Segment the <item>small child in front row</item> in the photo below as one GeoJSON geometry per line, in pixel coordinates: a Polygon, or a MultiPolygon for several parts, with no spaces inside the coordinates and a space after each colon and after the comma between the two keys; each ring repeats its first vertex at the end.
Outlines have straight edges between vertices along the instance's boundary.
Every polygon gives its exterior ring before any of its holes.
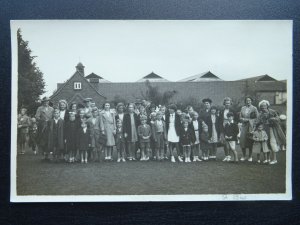
{"type": "Polygon", "coordinates": [[[141,153],[141,157],[140,161],[147,161],[149,160],[150,142],[151,132],[151,128],[147,123],[146,125],[147,119],[148,118],[144,115],[142,115],[140,116],[141,124],[138,128],[138,135],[140,139],[139,141],[140,143],[141,153]]]}
{"type": "Polygon", "coordinates": [[[191,162],[190,158],[191,156],[191,146],[195,141],[195,135],[194,135],[192,130],[189,126],[189,121],[186,119],[185,119],[182,124],[183,126],[180,131],[180,136],[179,134],[180,140],[180,144],[182,145],[183,149],[184,156],[185,158],[185,162],[191,162]]]}
{"type": "Polygon", "coordinates": [[[116,147],[117,151],[117,158],[118,156],[117,162],[122,162],[120,161],[126,162],[125,157],[125,139],[123,131],[122,122],[122,120],[118,119],[117,122],[116,126],[117,126],[115,138],[116,147]]]}
{"type": "Polygon", "coordinates": [[[92,139],[90,131],[87,127],[87,124],[84,122],[82,122],[81,127],[78,131],[77,136],[77,146],[79,150],[81,158],[81,163],[87,163],[88,157],[88,151],[91,146],[91,143],[92,139]]]}
{"type": "Polygon", "coordinates": [[[209,152],[211,147],[210,142],[210,136],[208,131],[208,127],[205,123],[203,124],[202,125],[202,131],[200,135],[200,144],[202,151],[202,158],[204,161],[208,161],[209,157],[209,152]]]}
{"type": "Polygon", "coordinates": [[[153,122],[152,127],[152,136],[155,143],[156,160],[160,161],[164,159],[164,148],[167,138],[166,125],[164,121],[162,119],[163,114],[159,111],[156,115],[156,120],[153,122]]]}
{"type": "MultiPolygon", "coordinates": [[[[233,152],[234,156],[234,162],[238,162],[238,158],[237,154],[236,147],[237,136],[239,132],[239,128],[237,124],[235,123],[234,122],[234,115],[232,112],[228,112],[230,113],[227,113],[228,123],[227,122],[224,128],[225,142],[227,149],[229,149],[233,152]]],[[[231,159],[227,160],[230,161],[230,160],[231,159]]]]}
{"type": "Polygon", "coordinates": [[[256,129],[253,133],[253,140],[254,140],[252,152],[257,154],[257,162],[260,163],[260,160],[261,152],[263,152],[265,160],[264,159],[263,163],[268,163],[268,159],[267,155],[269,151],[268,144],[267,146],[268,136],[266,132],[263,128],[263,124],[261,123],[257,123],[256,128],[256,129]]]}

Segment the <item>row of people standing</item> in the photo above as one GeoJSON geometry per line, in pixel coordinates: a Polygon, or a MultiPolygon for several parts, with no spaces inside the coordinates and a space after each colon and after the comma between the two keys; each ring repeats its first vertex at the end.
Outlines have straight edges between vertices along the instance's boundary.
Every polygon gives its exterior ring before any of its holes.
{"type": "MultiPolygon", "coordinates": [[[[180,142],[180,131],[182,127],[183,117],[189,117],[189,127],[194,127],[194,133],[202,133],[203,127],[207,126],[210,146],[209,149],[209,155],[205,156],[202,153],[202,159],[210,158],[215,159],[218,144],[223,143],[225,156],[224,161],[230,161],[230,151],[232,144],[228,145],[224,134],[225,130],[225,125],[228,124],[228,112],[232,113],[234,124],[240,123],[239,135],[242,152],[242,156],[241,161],[246,160],[246,149],[249,148],[249,154],[248,161],[252,161],[253,133],[255,129],[255,124],[262,120],[265,129],[269,135],[268,148],[274,152],[272,161],[276,161],[276,146],[285,146],[285,136],[278,124],[278,114],[273,110],[269,109],[269,103],[263,100],[259,106],[260,112],[252,104],[252,100],[249,96],[245,100],[245,105],[238,114],[231,109],[232,100],[227,97],[223,101],[224,108],[216,115],[217,109],[212,104],[211,99],[202,99],[206,109],[199,112],[199,116],[195,116],[197,121],[201,121],[197,128],[196,121],[192,122],[192,118],[195,113],[192,106],[188,108],[187,114],[184,114],[173,104],[168,107],[168,113],[163,106],[159,110],[162,115],[162,119],[165,123],[166,135],[163,153],[165,159],[169,150],[171,161],[175,161],[175,148],[177,151],[177,159],[182,162],[183,150],[183,146],[180,142]]],[[[88,117],[87,121],[88,127],[101,122],[103,129],[96,125],[94,133],[106,147],[105,150],[105,158],[110,160],[112,153],[112,147],[117,144],[115,139],[117,131],[117,123],[120,119],[125,141],[126,154],[130,160],[134,160],[137,154],[137,150],[140,146],[137,145],[139,139],[137,130],[141,122],[140,117],[146,114],[145,107],[141,107],[138,114],[134,104],[129,104],[127,109],[128,113],[124,113],[124,103],[118,103],[116,115],[111,111],[109,102],[105,104],[104,109],[98,122],[92,115],[91,99],[85,99],[85,108],[77,112],[76,104],[72,104],[69,110],[67,110],[67,104],[63,99],[59,104],[59,117],[68,122],[69,111],[76,113],[76,117],[82,121],[83,117],[88,117]]],[[[47,126],[47,122],[52,118],[53,112],[53,108],[49,106],[49,99],[44,98],[42,106],[38,108],[36,115],[38,123],[38,138],[40,148],[45,150],[48,146],[47,142],[49,138],[45,138],[47,126]]],[[[157,111],[157,107],[150,105],[148,108],[149,111],[146,122],[150,125],[156,120],[151,121],[151,115],[157,111]]],[[[191,152],[195,161],[200,160],[200,155],[196,150],[191,152]]],[[[150,140],[151,149],[155,149],[155,142],[152,137],[150,140]]],[[[97,145],[98,150],[100,145],[96,143],[91,146],[97,145]]],[[[196,145],[193,142],[193,150],[196,145]]],[[[95,114],[99,113],[98,110],[95,114]]]]}

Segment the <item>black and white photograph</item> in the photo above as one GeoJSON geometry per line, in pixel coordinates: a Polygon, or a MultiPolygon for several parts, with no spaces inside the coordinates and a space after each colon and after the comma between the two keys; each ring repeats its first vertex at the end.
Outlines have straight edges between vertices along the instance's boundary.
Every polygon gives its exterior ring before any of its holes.
{"type": "Polygon", "coordinates": [[[293,24],[291,20],[11,20],[12,71],[11,134],[11,202],[71,202],[150,201],[237,201],[260,200],[292,200],[291,174],[292,152],[292,98],[293,58],[292,34],[293,24]]]}

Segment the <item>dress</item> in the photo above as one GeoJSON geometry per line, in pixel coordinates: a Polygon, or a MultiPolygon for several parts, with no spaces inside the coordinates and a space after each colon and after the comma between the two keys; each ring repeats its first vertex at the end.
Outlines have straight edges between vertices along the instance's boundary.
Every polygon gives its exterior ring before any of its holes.
{"type": "Polygon", "coordinates": [[[211,116],[212,126],[212,130],[211,143],[217,143],[218,141],[218,134],[216,128],[216,116],[212,115],[211,116]]]}
{"type": "Polygon", "coordinates": [[[175,125],[175,118],[174,114],[172,117],[172,114],[170,114],[169,121],[168,137],[168,141],[174,143],[178,143],[179,141],[179,137],[176,132],[175,125]]]}
{"type": "Polygon", "coordinates": [[[195,121],[192,121],[193,126],[195,134],[195,140],[194,144],[199,144],[200,143],[200,139],[199,136],[200,138],[199,131],[199,123],[196,119],[195,121]]]}
{"type": "Polygon", "coordinates": [[[258,118],[258,122],[262,123],[267,134],[269,138],[268,141],[268,145],[270,149],[274,152],[280,151],[279,150],[279,146],[281,145],[285,145],[286,143],[286,137],[280,125],[279,118],[277,112],[269,108],[267,112],[260,112],[258,118]]]}
{"type": "Polygon", "coordinates": [[[240,117],[242,124],[240,136],[240,147],[243,148],[248,148],[252,146],[252,140],[249,139],[249,133],[253,131],[254,129],[254,123],[258,115],[258,112],[256,107],[252,105],[248,106],[243,106],[240,113],[240,117]],[[243,121],[243,119],[246,119],[246,121],[243,121]]]}
{"type": "Polygon", "coordinates": [[[258,154],[262,152],[261,151],[265,153],[269,152],[269,149],[267,143],[268,137],[267,133],[263,130],[261,131],[255,131],[253,134],[253,141],[254,139],[253,148],[253,153],[254,153],[258,154]]]}
{"type": "Polygon", "coordinates": [[[106,146],[113,146],[115,145],[114,132],[116,130],[115,115],[114,117],[113,113],[104,111],[104,112],[99,115],[101,115],[100,124],[101,122],[101,127],[104,131],[107,139],[106,144],[106,146]]]}

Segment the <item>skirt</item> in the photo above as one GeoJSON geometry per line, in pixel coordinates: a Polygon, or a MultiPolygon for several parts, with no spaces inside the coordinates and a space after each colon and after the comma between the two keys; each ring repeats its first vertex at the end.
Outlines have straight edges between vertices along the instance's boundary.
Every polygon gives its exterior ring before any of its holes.
{"type": "Polygon", "coordinates": [[[169,125],[168,136],[168,141],[174,143],[178,143],[179,141],[179,137],[176,132],[175,128],[175,124],[174,123],[170,123],[169,125]]]}

